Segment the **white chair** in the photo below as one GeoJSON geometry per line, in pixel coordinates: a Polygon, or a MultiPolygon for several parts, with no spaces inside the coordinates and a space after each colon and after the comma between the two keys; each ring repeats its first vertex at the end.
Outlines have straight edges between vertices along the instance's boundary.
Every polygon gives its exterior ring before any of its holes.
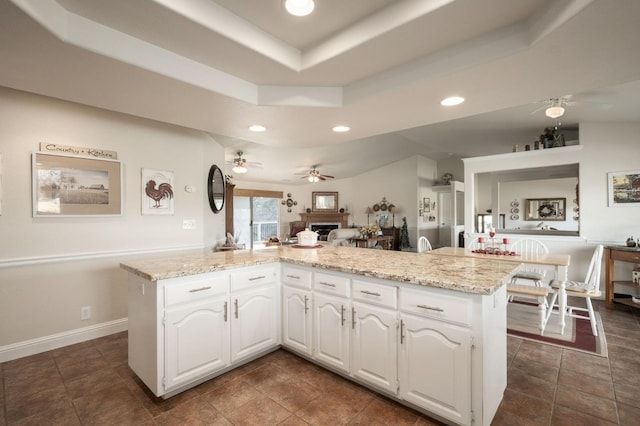
{"type": "Polygon", "coordinates": [[[431,244],[427,238],[423,236],[421,236],[418,240],[418,252],[421,253],[423,252],[432,250],[432,248],[431,244]]]}
{"type": "Polygon", "coordinates": [[[482,248],[482,245],[478,242],[478,238],[477,237],[472,240],[466,245],[466,248],[471,251],[476,250],[478,250],[482,248]]]}
{"type": "MultiPolygon", "coordinates": [[[[525,257],[533,258],[548,254],[548,249],[545,244],[538,240],[529,238],[525,238],[517,241],[510,246],[509,250],[518,254],[524,258],[525,257]]],[[[511,278],[511,283],[514,284],[519,280],[525,280],[532,281],[538,287],[542,286],[542,281],[545,277],[546,273],[546,269],[537,268],[527,264],[511,278]]]]}
{"type": "Polygon", "coordinates": [[[590,320],[593,335],[597,337],[597,324],[591,300],[592,297],[601,297],[600,284],[601,263],[603,254],[603,245],[597,245],[594,251],[584,282],[568,281],[552,280],[550,284],[553,294],[547,314],[547,320],[552,312],[554,312],[554,305],[559,296],[560,301],[558,312],[562,316],[564,309],[564,316],[580,319],[586,319],[586,316],[574,314],[574,311],[588,312],[588,319],[590,320]],[[579,297],[585,299],[587,308],[568,306],[566,303],[567,296],[579,297]],[[564,294],[562,294],[562,284],[564,284],[564,294]]]}

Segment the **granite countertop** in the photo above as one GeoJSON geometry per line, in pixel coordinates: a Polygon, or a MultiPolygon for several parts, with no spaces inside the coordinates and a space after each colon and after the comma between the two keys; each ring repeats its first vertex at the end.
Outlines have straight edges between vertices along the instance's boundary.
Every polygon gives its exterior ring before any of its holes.
{"type": "Polygon", "coordinates": [[[506,279],[519,268],[518,264],[497,259],[482,259],[429,255],[422,253],[388,251],[359,248],[326,246],[318,249],[301,249],[287,246],[260,250],[215,252],[208,250],[188,251],[135,259],[121,263],[122,268],[143,278],[153,281],[279,261],[299,265],[418,285],[441,288],[473,294],[491,294],[506,283],[506,279]]]}

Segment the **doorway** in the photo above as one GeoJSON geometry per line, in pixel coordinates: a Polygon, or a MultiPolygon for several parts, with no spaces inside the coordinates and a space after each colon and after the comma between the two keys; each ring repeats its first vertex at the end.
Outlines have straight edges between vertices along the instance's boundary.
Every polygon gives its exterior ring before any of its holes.
{"type": "Polygon", "coordinates": [[[237,243],[251,249],[265,247],[265,243],[272,237],[279,237],[280,233],[279,218],[280,204],[278,198],[271,197],[249,196],[233,196],[233,216],[235,236],[237,243]]]}

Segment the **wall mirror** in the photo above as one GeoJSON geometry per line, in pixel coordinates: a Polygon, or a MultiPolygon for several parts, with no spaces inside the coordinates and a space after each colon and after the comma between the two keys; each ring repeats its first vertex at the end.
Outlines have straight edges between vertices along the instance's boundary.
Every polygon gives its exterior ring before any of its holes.
{"type": "Polygon", "coordinates": [[[212,211],[217,214],[222,210],[225,200],[225,178],[220,168],[216,165],[212,165],[208,175],[207,186],[209,203],[212,211]]]}
{"type": "Polygon", "coordinates": [[[338,212],[338,192],[312,192],[312,212],[338,212]]]}
{"type": "Polygon", "coordinates": [[[564,221],[566,213],[566,198],[537,198],[535,199],[525,199],[525,220],[530,221],[564,221]]]}

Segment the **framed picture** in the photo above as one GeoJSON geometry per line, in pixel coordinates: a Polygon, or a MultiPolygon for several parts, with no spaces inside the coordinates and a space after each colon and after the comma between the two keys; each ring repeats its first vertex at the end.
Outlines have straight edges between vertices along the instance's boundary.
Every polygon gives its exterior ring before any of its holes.
{"type": "Polygon", "coordinates": [[[537,198],[535,199],[525,199],[525,216],[524,220],[529,221],[566,221],[566,198],[537,198]]]}
{"type": "Polygon", "coordinates": [[[640,206],[640,171],[627,171],[623,172],[608,172],[608,206],[640,206]]]}
{"type": "Polygon", "coordinates": [[[142,215],[174,215],[174,173],[171,171],[164,171],[148,169],[142,169],[142,177],[141,181],[142,185],[142,193],[141,197],[142,203],[142,215]]]}
{"type": "Polygon", "coordinates": [[[338,192],[312,192],[312,212],[338,212],[338,192]]]}
{"type": "Polygon", "coordinates": [[[431,205],[430,198],[423,198],[423,209],[425,213],[430,213],[431,211],[431,205]]]}
{"type": "Polygon", "coordinates": [[[95,216],[113,216],[122,214],[122,172],[121,163],[116,160],[99,159],[84,157],[75,157],[45,153],[32,153],[32,201],[34,217],[95,216]]]}

